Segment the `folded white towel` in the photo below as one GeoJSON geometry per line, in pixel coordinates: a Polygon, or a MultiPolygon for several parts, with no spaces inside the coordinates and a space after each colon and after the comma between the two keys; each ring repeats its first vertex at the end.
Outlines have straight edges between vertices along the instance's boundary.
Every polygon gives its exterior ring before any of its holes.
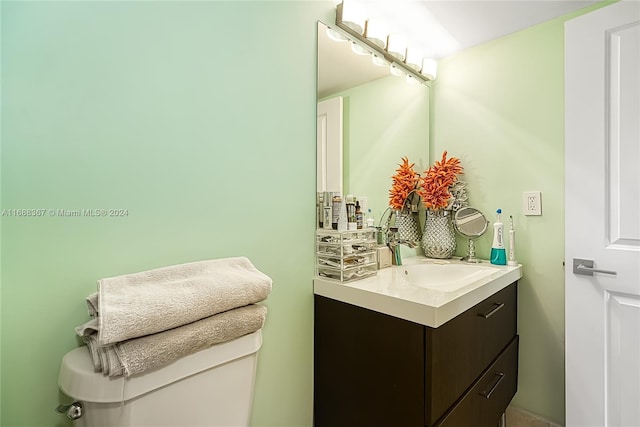
{"type": "Polygon", "coordinates": [[[87,305],[89,314],[91,318],[97,317],[99,313],[98,298],[98,293],[96,292],[86,297],[86,301],[87,305]]]}
{"type": "Polygon", "coordinates": [[[236,257],[196,262],[160,268],[139,273],[98,280],[98,303],[94,304],[99,311],[98,318],[98,344],[102,346],[155,333],[183,325],[229,310],[264,300],[271,291],[272,281],[268,276],[261,272],[245,257],[236,257]]]}
{"type": "Polygon", "coordinates": [[[75,330],[78,336],[83,337],[88,336],[92,334],[97,333],[99,329],[98,322],[98,318],[93,318],[88,321],[82,325],[76,327],[75,330]]]}
{"type": "Polygon", "coordinates": [[[98,346],[97,342],[96,333],[83,337],[92,358],[96,372],[100,371],[109,376],[129,376],[165,366],[185,356],[221,343],[226,342],[256,331],[263,327],[266,318],[267,308],[260,305],[253,304],[223,312],[177,328],[107,346],[98,346]]]}
{"type": "Polygon", "coordinates": [[[106,346],[104,354],[106,358],[106,365],[109,376],[121,376],[125,374],[124,367],[122,363],[119,359],[118,355],[116,351],[115,346],[106,346]]]}

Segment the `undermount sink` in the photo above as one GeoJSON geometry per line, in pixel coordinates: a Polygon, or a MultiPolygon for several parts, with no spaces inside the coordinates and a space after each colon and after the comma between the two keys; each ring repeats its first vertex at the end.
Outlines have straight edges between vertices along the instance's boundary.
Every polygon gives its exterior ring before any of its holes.
{"type": "Polygon", "coordinates": [[[454,292],[476,281],[496,273],[496,269],[487,265],[477,264],[443,263],[431,263],[414,264],[397,267],[403,269],[404,277],[409,284],[415,286],[422,288],[446,292],[454,292]]]}

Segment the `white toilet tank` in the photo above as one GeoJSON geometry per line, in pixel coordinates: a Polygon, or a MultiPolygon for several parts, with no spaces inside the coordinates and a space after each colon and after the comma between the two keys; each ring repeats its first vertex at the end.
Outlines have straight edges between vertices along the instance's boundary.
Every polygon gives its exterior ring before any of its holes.
{"type": "Polygon", "coordinates": [[[223,427],[248,426],[251,413],[257,354],[262,342],[261,329],[253,333],[225,343],[219,344],[180,359],[165,367],[126,378],[122,377],[110,378],[94,371],[90,355],[86,347],[77,348],[64,355],[59,377],[59,388],[65,394],[82,405],[82,416],[75,422],[74,427],[154,427],[163,426],[186,427],[223,427]]]}

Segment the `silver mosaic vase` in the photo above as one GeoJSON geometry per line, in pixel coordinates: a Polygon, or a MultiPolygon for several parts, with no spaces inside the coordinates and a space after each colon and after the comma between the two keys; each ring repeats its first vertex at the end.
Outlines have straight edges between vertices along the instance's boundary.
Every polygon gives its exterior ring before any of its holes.
{"type": "Polygon", "coordinates": [[[425,257],[443,259],[451,258],[455,251],[456,247],[456,242],[455,235],[452,223],[452,212],[447,210],[426,210],[425,226],[421,242],[425,257]]]}
{"type": "Polygon", "coordinates": [[[402,213],[396,210],[396,216],[395,225],[398,229],[398,235],[399,239],[412,242],[419,246],[421,239],[420,229],[418,222],[417,215],[412,213],[402,213]]]}

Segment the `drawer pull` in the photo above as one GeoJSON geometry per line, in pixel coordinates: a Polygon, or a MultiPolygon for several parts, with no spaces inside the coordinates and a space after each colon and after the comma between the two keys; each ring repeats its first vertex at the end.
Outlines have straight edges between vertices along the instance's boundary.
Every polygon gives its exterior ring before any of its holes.
{"type": "Polygon", "coordinates": [[[505,303],[494,303],[495,306],[492,309],[485,313],[478,314],[478,316],[482,317],[486,319],[487,319],[492,316],[501,309],[505,306],[505,303]]]}
{"type": "Polygon", "coordinates": [[[487,399],[489,399],[497,387],[504,378],[505,374],[502,372],[496,372],[494,377],[494,381],[493,382],[489,388],[489,390],[483,390],[482,392],[478,393],[483,396],[487,399]]]}

